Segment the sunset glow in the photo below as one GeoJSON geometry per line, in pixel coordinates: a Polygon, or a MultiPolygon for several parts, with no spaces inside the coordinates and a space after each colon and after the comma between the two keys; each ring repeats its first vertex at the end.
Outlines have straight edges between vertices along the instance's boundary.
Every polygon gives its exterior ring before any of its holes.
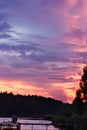
{"type": "Polygon", "coordinates": [[[87,0],[1,0],[0,3],[0,91],[3,92],[7,91],[8,92],[13,92],[14,94],[33,95],[39,95],[47,97],[51,97],[60,100],[64,102],[72,102],[75,96],[75,93],[79,86],[79,81],[81,77],[82,73],[82,68],[87,62],[87,0]]]}

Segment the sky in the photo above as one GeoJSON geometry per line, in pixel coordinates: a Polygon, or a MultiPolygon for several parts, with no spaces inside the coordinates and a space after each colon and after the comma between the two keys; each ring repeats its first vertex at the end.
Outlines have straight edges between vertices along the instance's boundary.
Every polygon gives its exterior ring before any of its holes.
{"type": "Polygon", "coordinates": [[[64,102],[72,102],[75,97],[75,93],[79,86],[79,81],[81,77],[82,73],[82,68],[87,62],[87,0],[0,0],[0,92],[13,92],[14,94],[33,95],[39,95],[47,97],[51,97],[55,99],[60,100],[64,102]]]}

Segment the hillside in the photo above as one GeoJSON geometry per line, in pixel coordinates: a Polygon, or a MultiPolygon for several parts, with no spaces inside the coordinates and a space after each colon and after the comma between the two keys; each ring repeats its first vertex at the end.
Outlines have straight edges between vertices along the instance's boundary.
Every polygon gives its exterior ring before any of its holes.
{"type": "Polygon", "coordinates": [[[63,113],[63,112],[67,110],[68,104],[64,104],[62,101],[58,101],[54,99],[50,98],[46,98],[41,96],[33,95],[34,96],[27,95],[29,96],[19,95],[14,95],[13,93],[9,93],[5,92],[4,93],[0,93],[0,116],[12,116],[14,114],[18,116],[40,116],[48,114],[52,115],[57,114],[63,113]]]}

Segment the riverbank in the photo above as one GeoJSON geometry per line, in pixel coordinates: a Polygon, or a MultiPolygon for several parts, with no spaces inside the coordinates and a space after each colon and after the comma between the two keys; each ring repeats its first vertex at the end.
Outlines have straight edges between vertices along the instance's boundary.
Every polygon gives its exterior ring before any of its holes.
{"type": "Polygon", "coordinates": [[[45,116],[45,119],[51,120],[54,126],[58,128],[70,129],[74,130],[72,129],[77,130],[83,130],[87,129],[87,115],[77,115],[75,114],[69,117],[63,116],[45,116]]]}

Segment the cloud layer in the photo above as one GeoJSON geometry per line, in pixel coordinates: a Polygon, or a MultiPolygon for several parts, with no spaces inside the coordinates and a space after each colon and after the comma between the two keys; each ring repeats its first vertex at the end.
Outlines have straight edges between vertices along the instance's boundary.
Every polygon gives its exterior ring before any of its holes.
{"type": "Polygon", "coordinates": [[[65,102],[71,102],[75,96],[75,92],[79,83],[79,80],[82,73],[82,66],[87,63],[87,24],[86,26],[87,20],[87,1],[85,0],[31,0],[33,1],[25,0],[4,0],[0,2],[0,62],[1,60],[0,67],[0,91],[5,91],[23,94],[36,94],[44,96],[49,96],[65,102]]]}

